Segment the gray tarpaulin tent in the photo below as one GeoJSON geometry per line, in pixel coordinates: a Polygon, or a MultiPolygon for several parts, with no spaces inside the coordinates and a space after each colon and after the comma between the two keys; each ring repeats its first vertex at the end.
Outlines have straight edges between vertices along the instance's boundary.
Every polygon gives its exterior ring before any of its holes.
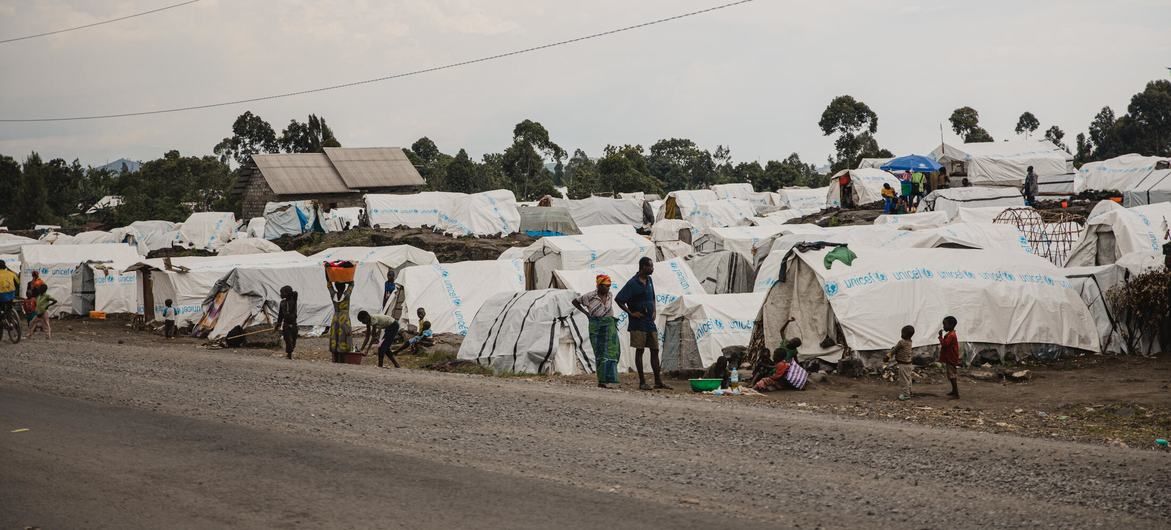
{"type": "Polygon", "coordinates": [[[558,207],[522,207],[518,209],[520,216],[520,232],[533,237],[572,235],[582,234],[567,208],[558,207]]]}
{"type": "Polygon", "coordinates": [[[530,373],[571,375],[594,372],[594,357],[588,337],[588,318],[571,305],[576,293],[565,289],[545,289],[541,290],[497,294],[486,300],[477,312],[461,345],[457,359],[473,361],[498,373],[530,373]]]}
{"type": "Polygon", "coordinates": [[[1129,189],[1123,190],[1123,204],[1128,207],[1167,202],[1171,202],[1171,170],[1165,169],[1161,170],[1153,170],[1129,189]]]}
{"type": "Polygon", "coordinates": [[[579,227],[599,225],[618,224],[626,224],[641,228],[645,223],[643,202],[635,199],[618,199],[602,197],[590,197],[581,200],[555,199],[551,202],[553,206],[566,208],[579,227]]]}
{"type": "Polygon", "coordinates": [[[684,258],[694,274],[699,278],[704,289],[709,294],[727,294],[752,292],[755,279],[755,273],[751,262],[742,255],[730,250],[722,250],[711,252],[695,254],[684,258]]]}

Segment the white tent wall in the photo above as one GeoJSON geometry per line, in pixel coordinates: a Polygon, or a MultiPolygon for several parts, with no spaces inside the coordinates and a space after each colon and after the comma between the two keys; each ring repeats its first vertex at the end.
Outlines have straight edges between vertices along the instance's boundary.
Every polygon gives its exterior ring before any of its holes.
{"type": "Polygon", "coordinates": [[[826,208],[829,191],[827,187],[816,188],[796,187],[782,188],[777,191],[779,198],[778,206],[794,210],[810,210],[819,211],[826,208]]]}
{"type": "Polygon", "coordinates": [[[697,252],[710,252],[720,250],[730,250],[743,256],[752,263],[755,245],[779,233],[783,230],[781,225],[767,225],[765,226],[752,226],[720,227],[707,229],[693,244],[697,252]]]}
{"type": "Polygon", "coordinates": [[[280,247],[270,241],[260,238],[243,238],[239,239],[235,239],[219,248],[217,255],[222,256],[248,255],[255,254],[276,253],[283,252],[280,247]]]}
{"type": "Polygon", "coordinates": [[[415,228],[439,226],[439,212],[452,212],[456,199],[465,194],[449,192],[424,192],[410,195],[384,194],[368,194],[363,196],[370,225],[376,228],[390,228],[401,227],[415,228]]]}
{"type": "Polygon", "coordinates": [[[997,217],[1010,208],[1030,208],[1021,206],[991,206],[971,207],[960,205],[951,216],[950,224],[979,223],[994,223],[997,217]]]}
{"type": "Polygon", "coordinates": [[[958,332],[962,343],[982,343],[1009,347],[1019,359],[1052,346],[1097,353],[1100,347],[1096,324],[1078,291],[1059,269],[1044,259],[1022,253],[952,249],[904,249],[893,251],[870,250],[846,267],[838,261],[827,271],[822,262],[829,249],[794,253],[784,282],[778,282],[768,292],[758,321],[765,345],[781,343],[780,327],[791,316],[796,318],[786,334],[802,339],[801,359],[819,357],[835,363],[842,354],[841,342],[828,347],[821,346],[825,338],[837,339],[835,329],[839,324],[845,345],[863,354],[863,360],[872,363],[899,340],[900,328],[909,324],[917,330],[912,342],[919,347],[937,344],[936,333],[944,316],[953,315],[959,320],[958,332]]]}
{"type": "Polygon", "coordinates": [[[757,267],[753,292],[763,292],[769,290],[777,281],[782,263],[788,251],[801,242],[823,241],[846,244],[860,256],[873,250],[908,249],[913,248],[926,249],[943,247],[994,250],[1006,253],[1033,254],[1028,240],[1014,226],[1002,224],[976,224],[947,225],[943,227],[914,230],[901,230],[888,225],[868,225],[825,228],[821,233],[803,233],[787,234],[773,239],[767,254],[757,267]]]}
{"type": "Polygon", "coordinates": [[[651,239],[656,243],[668,241],[683,241],[687,243],[691,243],[695,234],[693,225],[687,221],[675,219],[665,219],[655,222],[651,229],[651,239]]]}
{"type": "Polygon", "coordinates": [[[345,208],[334,208],[329,211],[322,214],[322,228],[327,232],[339,232],[359,227],[364,213],[364,209],[360,207],[347,207],[345,208]]]}
{"type": "MultiPolygon", "coordinates": [[[[665,319],[661,313],[664,308],[680,296],[695,294],[706,294],[700,281],[682,259],[672,259],[667,261],[656,263],[652,279],[655,285],[656,301],[656,324],[660,333],[660,344],[663,337],[661,333],[665,325],[665,319]]],[[[613,282],[612,291],[616,296],[626,282],[635,276],[638,268],[637,263],[629,263],[601,266],[588,270],[558,270],[554,272],[554,287],[568,289],[579,295],[596,288],[596,276],[601,273],[610,276],[613,282]]],[[[619,366],[621,370],[633,370],[634,364],[632,352],[629,346],[628,321],[630,317],[615,304],[612,311],[617,321],[622,352],[619,366]]]]}
{"type": "Polygon", "coordinates": [[[1055,196],[1073,195],[1076,182],[1076,173],[1071,172],[1066,174],[1060,175],[1038,176],[1038,195],[1055,196]]]}
{"type": "Polygon", "coordinates": [[[44,245],[49,243],[43,241],[29,238],[8,233],[0,233],[0,254],[20,254],[22,246],[29,245],[44,245]]]}
{"type": "Polygon", "coordinates": [[[666,261],[675,258],[685,258],[694,254],[694,248],[689,244],[685,242],[676,240],[678,241],[663,241],[655,244],[657,261],[666,261]]]}
{"type": "Polygon", "coordinates": [[[285,236],[295,236],[310,232],[322,230],[319,215],[319,206],[316,201],[302,200],[303,201],[267,202],[263,210],[264,226],[264,239],[273,240],[285,236]]]}
{"type": "Polygon", "coordinates": [[[168,248],[172,246],[179,227],[176,223],[160,220],[153,220],[149,221],[136,221],[126,226],[133,231],[137,242],[146,247],[147,252],[168,248]]]}
{"type": "Polygon", "coordinates": [[[883,201],[882,194],[883,184],[890,184],[892,188],[899,190],[900,182],[892,173],[872,168],[861,168],[863,169],[842,170],[830,177],[830,183],[826,188],[826,207],[841,208],[841,190],[837,180],[845,171],[850,173],[855,205],[864,205],[883,201]]]}
{"type": "Polygon", "coordinates": [[[960,187],[935,190],[925,196],[922,201],[923,206],[920,210],[927,211],[944,212],[951,218],[956,218],[959,208],[1002,206],[1006,208],[1013,207],[1025,207],[1024,198],[1016,188],[992,187],[960,187]]]}
{"type": "Polygon", "coordinates": [[[1125,341],[1122,336],[1106,295],[1112,288],[1123,282],[1125,269],[1115,264],[1093,267],[1078,267],[1061,269],[1062,271],[1077,290],[1096,322],[1099,339],[1103,353],[1126,353],[1125,341]]]}
{"type": "Polygon", "coordinates": [[[1066,267],[1105,265],[1113,263],[1121,256],[1136,252],[1162,252],[1162,246],[1168,242],[1168,232],[1171,221],[1171,203],[1162,203],[1124,208],[1110,201],[1101,201],[1091,212],[1081,237],[1070,252],[1066,267]]]}
{"type": "MultiPolygon", "coordinates": [[[[668,193],[665,201],[674,204],[677,215],[673,218],[691,221],[690,217],[700,204],[713,201],[718,200],[717,194],[710,190],[679,190],[668,193]]],[[[658,212],[655,218],[657,221],[667,214],[667,205],[665,204],[658,212]]]]}
{"type": "Polygon", "coordinates": [[[718,199],[724,200],[729,199],[738,199],[751,202],[754,191],[751,183],[731,183],[729,184],[719,184],[713,185],[709,188],[716,195],[718,199]]]}
{"type": "Polygon", "coordinates": [[[489,261],[470,261],[448,264],[436,264],[406,267],[398,275],[396,282],[403,290],[404,301],[402,309],[402,318],[410,325],[419,325],[416,312],[419,307],[425,308],[434,333],[455,333],[466,336],[473,318],[485,301],[497,294],[522,292],[525,288],[524,262],[520,260],[493,260],[489,261]]]}
{"type": "MultiPolygon", "coordinates": [[[[21,265],[20,256],[17,254],[0,254],[0,261],[4,262],[9,270],[20,275],[21,269],[21,265]]],[[[23,295],[23,289],[19,294],[23,295]]]]}
{"type": "MultiPolygon", "coordinates": [[[[21,277],[21,285],[26,285],[31,279],[31,272],[37,269],[48,288],[48,293],[59,302],[49,313],[50,316],[73,313],[75,305],[74,296],[74,275],[83,262],[108,263],[115,267],[126,267],[141,258],[133,246],[122,244],[88,244],[84,245],[27,245],[22,247],[20,258],[22,264],[21,277]]],[[[136,292],[134,287],[130,287],[130,291],[134,296],[131,302],[136,307],[136,292]]]]}
{"type": "Polygon", "coordinates": [[[874,223],[876,225],[883,225],[914,229],[927,228],[936,228],[948,224],[949,220],[949,215],[945,212],[927,211],[927,212],[904,214],[884,214],[877,217],[874,223]]]}
{"type": "Polygon", "coordinates": [[[514,194],[508,190],[492,190],[474,194],[460,194],[452,199],[449,210],[439,210],[436,228],[448,235],[456,237],[471,236],[505,236],[518,232],[520,225],[520,215],[514,194]]]}
{"type": "Polygon", "coordinates": [[[869,168],[878,169],[892,161],[894,158],[862,158],[858,165],[858,169],[862,169],[869,168]]]}
{"type": "Polygon", "coordinates": [[[721,199],[700,204],[689,213],[684,219],[692,223],[696,230],[702,233],[706,230],[711,228],[737,226],[746,226],[751,224],[751,219],[756,216],[756,210],[750,202],[738,199],[721,199]]]}
{"type": "Polygon", "coordinates": [[[662,354],[664,370],[679,370],[704,369],[712,365],[727,347],[749,345],[755,319],[764,301],[765,293],[745,293],[747,294],[691,295],[681,296],[663,309],[663,315],[669,327],[674,319],[685,323],[690,334],[689,340],[694,340],[697,346],[698,358],[689,358],[683,353],[688,349],[682,347],[683,336],[665,340],[662,354]]]}
{"type": "Polygon", "coordinates": [[[578,227],[582,235],[615,234],[621,234],[635,237],[639,237],[635,228],[635,226],[626,224],[609,224],[605,225],[597,225],[582,227],[578,227]]]}
{"type": "Polygon", "coordinates": [[[244,233],[247,238],[263,238],[264,236],[266,222],[263,217],[256,217],[248,220],[244,233]]]}
{"type": "Polygon", "coordinates": [[[236,225],[234,214],[223,212],[198,212],[190,215],[182,224],[176,237],[176,246],[195,249],[202,249],[214,252],[221,246],[230,241],[234,236],[234,229],[236,225]]]}
{"type": "Polygon", "coordinates": [[[1167,202],[1171,202],[1171,169],[1153,170],[1139,182],[1129,189],[1122,190],[1123,204],[1128,207],[1167,202]]]}
{"type": "Polygon", "coordinates": [[[762,216],[754,217],[750,219],[751,223],[755,226],[785,225],[791,220],[821,212],[821,208],[815,209],[791,209],[779,210],[767,213],[762,216]]]}
{"type": "Polygon", "coordinates": [[[500,293],[488,298],[476,313],[457,355],[457,359],[474,361],[480,365],[490,367],[495,373],[517,373],[574,375],[594,372],[595,360],[588,336],[588,318],[571,305],[576,293],[561,288],[511,293],[500,293]]]}
{"type": "Polygon", "coordinates": [[[608,233],[608,234],[544,237],[529,247],[527,259],[532,262],[530,285],[536,289],[550,288],[554,270],[594,269],[601,266],[613,264],[635,264],[643,257],[655,258],[655,246],[645,238],[635,235],[608,233]]]}
{"type": "MultiPolygon", "coordinates": [[[[214,340],[225,337],[235,325],[246,327],[263,324],[274,325],[280,299],[279,291],[282,286],[288,285],[298,292],[298,326],[316,329],[328,327],[333,315],[333,306],[330,298],[323,264],[309,260],[271,266],[246,265],[235,268],[217,282],[217,287],[228,290],[228,295],[219,310],[219,316],[207,338],[214,340]]],[[[363,328],[356,318],[359,311],[376,313],[382,310],[382,289],[385,279],[374,264],[359,263],[355,274],[353,291],[350,301],[350,318],[354,330],[363,328]]],[[[205,301],[203,314],[208,315],[210,304],[215,298],[214,292],[205,301]]]]}
{"type": "Polygon", "coordinates": [[[83,315],[92,310],[111,314],[128,313],[133,314],[139,311],[139,291],[136,272],[123,272],[123,269],[131,264],[133,260],[122,260],[118,262],[104,263],[95,263],[89,262],[81,264],[74,273],[74,284],[75,292],[73,297],[74,313],[83,315]],[[82,284],[86,289],[78,297],[77,287],[82,284]],[[88,292],[89,287],[93,289],[91,298],[88,292]]]}
{"type": "Polygon", "coordinates": [[[373,262],[379,264],[384,273],[390,270],[399,270],[405,267],[438,264],[438,260],[433,252],[423,250],[410,245],[392,245],[377,247],[339,247],[331,248],[310,256],[309,259],[321,262],[343,260],[358,262],[373,262]]]}
{"type": "Polygon", "coordinates": [[[574,221],[584,233],[586,228],[599,225],[606,225],[623,224],[640,227],[645,224],[643,203],[642,199],[626,198],[590,197],[578,200],[558,199],[553,200],[551,206],[567,208],[574,221]]]}
{"type": "Polygon", "coordinates": [[[1077,170],[1073,193],[1081,193],[1089,190],[1106,191],[1123,191],[1135,188],[1162,162],[1168,164],[1171,160],[1161,157],[1145,156],[1132,153],[1105,160],[1086,163],[1077,170]]]}
{"type": "Polygon", "coordinates": [[[931,152],[929,156],[949,169],[949,175],[953,174],[951,162],[963,162],[966,167],[966,177],[972,185],[1020,187],[1030,165],[1039,177],[1046,177],[1073,173],[1072,156],[1066,151],[1047,140],[1024,140],[1019,141],[967,143],[956,146],[944,143],[931,152]]]}
{"type": "Polygon", "coordinates": [[[720,250],[689,255],[685,259],[686,263],[701,283],[704,291],[709,294],[727,294],[752,292],[755,279],[755,272],[751,260],[738,253],[728,250],[720,250]]]}

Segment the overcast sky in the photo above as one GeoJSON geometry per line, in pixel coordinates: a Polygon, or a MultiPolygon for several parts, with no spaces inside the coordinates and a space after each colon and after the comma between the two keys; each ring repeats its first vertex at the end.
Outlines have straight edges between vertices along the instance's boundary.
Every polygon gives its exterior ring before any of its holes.
{"type": "MultiPolygon", "coordinates": [[[[1167,78],[1171,59],[1171,0],[1058,1],[758,0],[746,5],[597,40],[446,71],[331,92],[239,106],[144,117],[62,123],[0,124],[0,152],[21,159],[31,151],[97,166],[120,157],[148,160],[176,148],[186,155],[210,154],[238,114],[251,109],[280,131],[293,117],[303,121],[310,112],[325,117],[344,146],[406,146],[427,135],[446,153],[464,147],[475,157],[507,147],[513,125],[527,117],[543,123],[560,146],[597,156],[607,143],[651,144],[664,137],[687,137],[707,148],[728,144],[735,160],[775,160],[794,152],[820,165],[833,147],[816,126],[821,112],[833,97],[847,93],[867,103],[879,116],[878,142],[898,154],[925,153],[939,143],[939,127],[956,107],[970,105],[980,112],[982,125],[998,140],[1009,137],[1021,111],[1033,111],[1045,129],[1056,123],[1066,131],[1069,145],[1104,104],[1124,113],[1130,97],[1152,79],[1167,78]]],[[[205,0],[191,5],[86,30],[0,45],[0,118],[44,117],[146,110],[267,95],[413,70],[578,36],[719,4],[721,0],[474,1],[470,0],[205,0]]],[[[0,39],[68,27],[164,6],[178,0],[0,0],[0,39]]]]}

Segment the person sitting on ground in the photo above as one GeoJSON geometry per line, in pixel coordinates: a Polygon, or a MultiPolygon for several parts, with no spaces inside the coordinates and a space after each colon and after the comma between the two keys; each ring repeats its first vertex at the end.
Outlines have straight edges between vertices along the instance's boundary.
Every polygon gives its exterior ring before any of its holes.
{"type": "Polygon", "coordinates": [[[939,331],[940,352],[939,360],[945,367],[946,374],[952,389],[947,395],[954,399],[959,399],[958,382],[958,367],[961,363],[958,339],[955,329],[958,323],[957,319],[953,316],[946,316],[943,320],[943,329],[939,331]]]}
{"type": "Polygon", "coordinates": [[[171,299],[166,299],[164,302],[164,307],[162,311],[162,317],[164,321],[164,335],[166,339],[174,339],[176,332],[176,312],[171,299]]]}
{"type": "Polygon", "coordinates": [[[404,343],[412,338],[420,335],[423,325],[426,324],[430,326],[429,322],[426,318],[426,310],[420,306],[416,312],[419,324],[416,326],[410,326],[408,322],[408,328],[404,329],[399,332],[400,338],[404,343]]]}
{"type": "Polygon", "coordinates": [[[755,390],[763,392],[790,388],[803,391],[808,379],[808,373],[795,361],[785,361],[786,350],[778,349],[774,354],[775,367],[772,375],[761,378],[754,386],[755,390]]]}
{"type": "Polygon", "coordinates": [[[35,331],[39,329],[44,331],[47,339],[51,339],[51,327],[49,320],[48,311],[59,302],[49,294],[47,290],[43,290],[37,297],[35,311],[36,315],[30,325],[27,337],[31,339],[35,331]]]}
{"type": "Polygon", "coordinates": [[[431,330],[431,323],[428,321],[423,321],[420,327],[418,334],[410,338],[396,350],[389,354],[393,362],[394,356],[408,348],[412,348],[412,354],[419,355],[419,346],[430,346],[433,334],[431,330]]]}
{"type": "Polygon", "coordinates": [[[901,329],[901,339],[896,344],[886,355],[884,360],[888,362],[893,358],[897,364],[897,370],[902,391],[898,398],[901,402],[911,398],[912,376],[914,367],[913,363],[912,340],[915,330],[913,326],[907,325],[901,329]]]}
{"type": "Polygon", "coordinates": [[[751,381],[751,385],[754,386],[762,379],[773,375],[775,368],[775,364],[772,359],[772,353],[766,348],[761,350],[753,369],[751,381]]]}
{"type": "Polygon", "coordinates": [[[383,331],[382,338],[377,351],[379,368],[384,367],[384,358],[388,356],[395,369],[400,367],[390,349],[399,332],[399,323],[391,316],[379,314],[372,315],[366,311],[360,311],[357,317],[359,321],[367,327],[366,337],[359,351],[366,352],[373,344],[379,330],[383,331]]]}
{"type": "Polygon", "coordinates": [[[729,360],[725,355],[720,355],[712,365],[708,367],[703,376],[704,379],[721,379],[720,387],[725,389],[730,387],[730,382],[731,372],[729,368],[729,360]]]}
{"type": "Polygon", "coordinates": [[[278,307],[278,315],[274,330],[280,333],[285,344],[286,358],[291,360],[295,348],[298,336],[298,326],[297,305],[298,293],[291,286],[285,285],[280,290],[281,301],[278,307]]]}

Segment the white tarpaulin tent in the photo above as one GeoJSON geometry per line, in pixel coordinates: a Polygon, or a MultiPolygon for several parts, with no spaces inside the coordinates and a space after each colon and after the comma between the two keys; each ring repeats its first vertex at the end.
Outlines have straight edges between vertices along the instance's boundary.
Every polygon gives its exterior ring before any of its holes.
{"type": "Polygon", "coordinates": [[[967,143],[956,146],[944,143],[931,152],[930,157],[946,167],[953,178],[965,176],[973,186],[1021,186],[1030,165],[1039,177],[1049,177],[1073,173],[1072,156],[1066,151],[1046,139],[999,142],[989,142],[967,143]],[[957,171],[954,163],[962,164],[962,170],[957,171]]]}
{"type": "Polygon", "coordinates": [[[136,241],[140,246],[144,245],[148,252],[172,247],[178,233],[179,225],[168,221],[157,220],[149,221],[136,221],[125,227],[132,230],[136,241]]]}
{"type": "Polygon", "coordinates": [[[909,228],[915,229],[924,228],[933,228],[942,226],[949,223],[949,217],[948,213],[940,211],[927,211],[923,212],[906,214],[884,214],[877,217],[874,224],[909,228]]]}
{"type": "Polygon", "coordinates": [[[179,328],[194,324],[202,317],[204,303],[216,283],[237,266],[264,267],[306,262],[307,258],[294,251],[275,253],[227,256],[195,257],[170,257],[171,270],[166,268],[167,259],[160,258],[142,260],[126,269],[129,273],[137,273],[139,283],[145,292],[149,285],[150,295],[149,300],[144,292],[139,292],[138,312],[147,316],[147,320],[161,320],[165,300],[172,300],[176,315],[176,322],[179,328]],[[146,314],[146,307],[152,308],[150,314],[146,314]]]}
{"type": "Polygon", "coordinates": [[[756,210],[751,202],[738,199],[721,199],[702,203],[693,209],[684,219],[692,223],[696,230],[702,233],[709,228],[737,226],[746,226],[751,224],[751,219],[756,216],[756,210]]]}
{"type": "Polygon", "coordinates": [[[756,193],[750,183],[731,183],[729,184],[717,184],[710,187],[711,191],[715,193],[718,199],[739,199],[751,202],[753,195],[756,193]]]}
{"type": "Polygon", "coordinates": [[[316,201],[303,200],[301,201],[273,202],[266,203],[263,213],[264,222],[264,239],[269,240],[277,239],[283,236],[295,236],[310,232],[323,232],[319,215],[319,206],[316,201]]]}
{"type": "Polygon", "coordinates": [[[913,325],[916,331],[913,342],[920,347],[937,344],[936,333],[944,316],[953,315],[959,320],[958,333],[963,343],[981,343],[998,346],[1021,345],[1016,358],[1022,358],[1049,344],[1089,352],[1100,351],[1096,325],[1078,291],[1057,267],[1042,258],[1021,253],[982,250],[930,249],[867,250],[849,265],[834,261],[830,270],[823,265],[828,249],[792,253],[783,281],[779,281],[768,291],[758,320],[765,345],[781,343],[780,328],[791,316],[796,318],[786,333],[802,340],[800,359],[820,357],[833,363],[841,357],[843,345],[860,352],[886,352],[898,341],[902,326],[913,325]]]}
{"type": "Polygon", "coordinates": [[[717,194],[710,190],[679,190],[668,193],[662,208],[656,213],[656,220],[663,219],[680,219],[689,221],[692,214],[702,203],[718,200],[717,194]]]}
{"type": "Polygon", "coordinates": [[[730,250],[743,256],[751,263],[754,259],[754,249],[757,244],[781,232],[783,225],[767,225],[763,226],[743,226],[708,228],[694,243],[695,250],[699,252],[710,252],[720,250],[730,250]]]}
{"type": "Polygon", "coordinates": [[[362,263],[372,263],[379,266],[381,277],[385,278],[390,269],[397,271],[407,267],[414,266],[438,264],[438,260],[433,252],[423,250],[410,245],[393,245],[378,247],[337,247],[328,249],[312,255],[310,259],[320,262],[344,260],[362,263]]]}
{"type": "Polygon", "coordinates": [[[396,279],[396,283],[403,289],[404,302],[402,308],[402,318],[410,325],[418,325],[416,311],[420,306],[425,309],[434,333],[455,333],[466,336],[473,318],[482,305],[493,296],[504,293],[515,293],[525,290],[524,263],[520,260],[494,260],[490,261],[470,261],[447,264],[437,264],[407,267],[402,270],[396,279]]]}
{"type": "Polygon", "coordinates": [[[1093,209],[1087,219],[1085,230],[1069,254],[1066,267],[1105,265],[1114,263],[1123,255],[1136,252],[1162,252],[1162,246],[1168,242],[1168,226],[1171,221],[1171,203],[1162,203],[1124,208],[1111,201],[1101,201],[1093,209]]]}
{"type": "Polygon", "coordinates": [[[785,225],[791,220],[820,212],[823,208],[815,209],[791,209],[779,210],[767,213],[762,216],[754,217],[750,220],[754,226],[785,225]]]}
{"type": "Polygon", "coordinates": [[[1032,254],[1033,250],[1028,241],[1019,230],[1008,224],[964,224],[914,230],[900,230],[888,225],[870,225],[824,228],[822,232],[785,234],[773,239],[767,254],[757,267],[754,292],[768,291],[775,282],[786,254],[798,243],[818,241],[846,244],[860,255],[867,253],[872,249],[886,250],[916,248],[959,248],[995,250],[1006,253],[1017,253],[1032,254]]]}
{"type": "Polygon", "coordinates": [[[837,172],[831,177],[827,188],[826,201],[827,207],[841,208],[841,190],[837,179],[847,172],[850,174],[853,193],[854,205],[864,205],[883,201],[882,193],[883,184],[889,184],[895,190],[900,190],[900,181],[892,173],[873,168],[861,168],[863,169],[844,170],[837,172]]]}
{"type": "Polygon", "coordinates": [[[1081,193],[1089,190],[1106,191],[1123,191],[1136,188],[1161,163],[1166,164],[1170,162],[1168,158],[1138,155],[1132,153],[1101,161],[1087,163],[1077,170],[1074,186],[1074,193],[1081,193]]]}
{"type": "Polygon", "coordinates": [[[689,295],[680,297],[663,309],[663,315],[666,320],[662,358],[663,369],[668,371],[703,369],[711,366],[722,353],[724,348],[748,345],[751,338],[754,321],[763,303],[765,293],[745,293],[747,294],[689,295]]]}
{"type": "Polygon", "coordinates": [[[878,169],[895,159],[893,158],[862,158],[858,165],[858,169],[862,169],[869,168],[878,169]]]}
{"type": "Polygon", "coordinates": [[[548,288],[553,277],[553,271],[566,270],[593,269],[603,265],[620,264],[635,264],[643,257],[655,258],[655,246],[648,240],[640,236],[611,233],[606,234],[544,237],[526,249],[527,261],[532,262],[529,286],[534,289],[548,288]]]}
{"type": "Polygon", "coordinates": [[[557,199],[552,200],[552,206],[566,208],[579,228],[584,232],[586,227],[602,225],[625,224],[638,227],[644,226],[644,212],[642,200],[633,198],[611,198],[595,196],[577,200],[557,199]]]}
{"type": "Polygon", "coordinates": [[[438,223],[435,227],[448,235],[457,237],[468,236],[506,236],[517,232],[520,227],[520,215],[514,194],[508,190],[492,190],[474,194],[460,194],[451,201],[451,210],[440,210],[438,214],[438,223]]]}
{"type": "Polygon", "coordinates": [[[944,212],[951,218],[955,218],[959,208],[1000,206],[1007,207],[1025,207],[1024,199],[1018,188],[994,187],[960,187],[935,190],[925,196],[922,201],[922,211],[929,211],[944,212]]]}
{"type": "Polygon", "coordinates": [[[639,237],[634,226],[623,224],[609,224],[607,225],[597,225],[582,227],[578,228],[582,235],[617,234],[639,237]]]}
{"type": "Polygon", "coordinates": [[[327,212],[322,212],[322,228],[327,232],[339,232],[359,227],[364,213],[364,209],[360,207],[346,207],[344,208],[334,208],[327,212]]]}
{"type": "Polygon", "coordinates": [[[102,244],[127,244],[133,246],[140,255],[145,256],[148,252],[146,246],[136,241],[133,231],[126,228],[118,228],[111,231],[88,231],[79,233],[71,237],[62,237],[59,235],[52,243],[56,245],[79,245],[102,244]]]}
{"type": "Polygon", "coordinates": [[[244,238],[240,239],[236,239],[222,246],[216,254],[220,256],[229,256],[283,252],[280,247],[270,241],[259,238],[244,238]]]}
{"type": "Polygon", "coordinates": [[[22,247],[26,245],[45,245],[47,242],[7,233],[0,233],[0,254],[16,254],[20,253],[22,247]]]}
{"type": "Polygon", "coordinates": [[[244,230],[244,236],[250,238],[263,238],[265,229],[265,219],[262,217],[256,217],[248,220],[244,230]]]}
{"type": "Polygon", "coordinates": [[[363,196],[370,225],[376,228],[386,228],[405,227],[409,228],[434,227],[439,224],[439,212],[453,212],[455,199],[463,194],[451,192],[424,192],[420,193],[403,195],[397,194],[368,194],[363,196]]]}
{"type": "MultiPolygon", "coordinates": [[[[655,285],[656,303],[656,324],[661,332],[665,324],[665,320],[661,311],[678,297],[693,294],[705,294],[700,281],[682,259],[672,259],[664,262],[657,262],[651,278],[655,285]]],[[[596,275],[605,274],[612,278],[612,292],[616,297],[621,288],[637,273],[638,263],[630,263],[600,266],[589,270],[558,270],[554,272],[554,287],[568,289],[580,295],[596,288],[596,275]]],[[[628,325],[629,315],[623,311],[615,304],[612,311],[617,321],[622,354],[618,367],[622,370],[629,370],[635,366],[629,343],[628,325]]],[[[664,336],[660,332],[660,342],[664,336]]]]}
{"type": "Polygon", "coordinates": [[[782,188],[777,191],[779,198],[778,206],[794,210],[810,210],[819,211],[826,208],[827,200],[829,191],[826,187],[818,188],[796,187],[791,187],[787,188],[782,188]]]}
{"type": "Polygon", "coordinates": [[[176,237],[176,246],[193,249],[202,249],[214,252],[233,238],[236,224],[234,214],[223,212],[198,212],[190,215],[182,224],[176,237]]]}
{"type": "Polygon", "coordinates": [[[994,223],[997,218],[1007,210],[1011,208],[1020,209],[1020,208],[1031,209],[1031,207],[1019,206],[990,206],[970,207],[961,205],[951,216],[950,224],[979,223],[994,223]]]}
{"type": "Polygon", "coordinates": [[[1125,353],[1127,348],[1106,295],[1112,288],[1123,282],[1125,269],[1116,264],[1091,267],[1077,267],[1061,269],[1078,291],[1094,319],[1097,325],[1098,334],[1103,353],[1125,353]]]}
{"type": "Polygon", "coordinates": [[[1139,182],[1129,189],[1122,190],[1123,204],[1128,207],[1167,202],[1171,202],[1171,169],[1153,170],[1139,182]]]}
{"type": "Polygon", "coordinates": [[[664,261],[678,257],[682,258],[691,255],[694,251],[691,242],[695,234],[691,223],[682,220],[672,219],[664,219],[658,221],[652,226],[651,235],[656,248],[657,261],[664,261]]]}
{"type": "MultiPolygon", "coordinates": [[[[4,262],[9,270],[15,273],[19,274],[21,269],[20,270],[21,263],[19,254],[0,254],[0,261],[4,262]]],[[[23,291],[18,294],[23,295],[23,291]]]]}
{"type": "Polygon", "coordinates": [[[77,314],[78,308],[93,306],[95,310],[112,313],[136,311],[137,303],[137,282],[134,274],[124,275],[122,270],[141,258],[133,246],[122,244],[87,244],[83,245],[24,245],[21,251],[21,285],[26,285],[31,279],[31,272],[37,269],[48,288],[48,293],[58,300],[58,304],[49,312],[51,317],[61,314],[77,314]],[[86,262],[92,265],[83,267],[86,262]]]}
{"type": "Polygon", "coordinates": [[[457,359],[473,361],[498,373],[516,373],[572,375],[595,372],[595,359],[588,337],[589,322],[585,315],[573,307],[572,300],[577,296],[569,290],[547,289],[541,290],[497,294],[487,299],[476,314],[460,347],[457,359]]]}
{"type": "Polygon", "coordinates": [[[738,253],[728,250],[710,251],[687,256],[685,260],[688,266],[700,281],[705,292],[709,294],[726,294],[752,292],[755,278],[755,271],[751,260],[738,253]]]}

